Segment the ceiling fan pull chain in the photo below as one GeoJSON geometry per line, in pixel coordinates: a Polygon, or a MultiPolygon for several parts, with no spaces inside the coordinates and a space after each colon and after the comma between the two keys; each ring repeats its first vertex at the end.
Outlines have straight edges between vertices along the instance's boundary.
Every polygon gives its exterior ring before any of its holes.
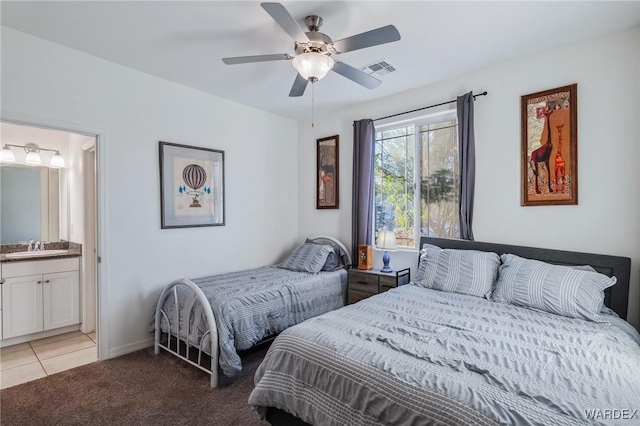
{"type": "Polygon", "coordinates": [[[312,118],[311,123],[311,127],[315,127],[314,122],[314,90],[315,82],[312,81],[311,83],[312,91],[312,99],[311,112],[312,118]]]}

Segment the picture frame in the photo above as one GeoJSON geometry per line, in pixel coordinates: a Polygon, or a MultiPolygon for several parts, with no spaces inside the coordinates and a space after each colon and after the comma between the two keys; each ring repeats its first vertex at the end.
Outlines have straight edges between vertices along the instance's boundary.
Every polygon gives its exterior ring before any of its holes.
{"type": "Polygon", "coordinates": [[[316,209],[339,209],[339,135],[334,135],[316,140],[317,148],[316,187],[316,209]]]}
{"type": "Polygon", "coordinates": [[[562,205],[578,205],[577,99],[577,83],[552,89],[521,96],[521,206],[562,205]]]}
{"type": "Polygon", "coordinates": [[[160,141],[159,146],[161,213],[161,229],[212,226],[225,226],[224,151],[214,149],[178,144],[160,141]]]}

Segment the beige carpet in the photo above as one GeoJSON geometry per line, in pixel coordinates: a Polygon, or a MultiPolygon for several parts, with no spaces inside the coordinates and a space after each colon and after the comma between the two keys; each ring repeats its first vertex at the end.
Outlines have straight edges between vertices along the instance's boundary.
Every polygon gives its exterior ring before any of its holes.
{"type": "Polygon", "coordinates": [[[220,386],[215,389],[209,388],[209,375],[164,352],[154,357],[153,348],[144,350],[112,359],[83,366],[0,391],[0,422],[3,426],[18,425],[229,425],[269,425],[259,420],[247,403],[248,397],[253,387],[254,372],[266,353],[266,347],[243,355],[243,372],[232,380],[220,373],[220,386]]]}

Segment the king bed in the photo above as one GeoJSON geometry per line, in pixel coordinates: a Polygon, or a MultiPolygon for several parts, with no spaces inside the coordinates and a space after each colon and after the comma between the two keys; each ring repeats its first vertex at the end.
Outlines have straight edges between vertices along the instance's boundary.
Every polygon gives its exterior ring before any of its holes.
{"type": "Polygon", "coordinates": [[[280,264],[236,272],[193,279],[182,278],[169,283],[162,292],[157,303],[154,318],[150,327],[155,334],[155,350],[156,356],[163,349],[211,375],[211,387],[216,387],[218,382],[218,365],[226,376],[233,376],[242,370],[241,359],[237,352],[267,341],[287,328],[313,317],[344,306],[346,298],[347,270],[351,262],[348,252],[341,242],[331,237],[321,236],[308,239],[303,245],[298,247],[280,264]]]}
{"type": "Polygon", "coordinates": [[[323,425],[364,424],[423,425],[512,424],[552,425],[640,421],[640,341],[640,335],[626,321],[630,266],[629,258],[458,240],[422,238],[418,273],[414,282],[317,317],[286,330],[276,338],[255,375],[255,387],[248,400],[260,416],[275,425],[323,425]]]}

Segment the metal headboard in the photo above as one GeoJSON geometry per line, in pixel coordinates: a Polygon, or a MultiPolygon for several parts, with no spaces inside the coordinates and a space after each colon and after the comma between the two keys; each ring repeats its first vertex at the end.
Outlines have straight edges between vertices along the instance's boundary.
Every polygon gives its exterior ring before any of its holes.
{"type": "Polygon", "coordinates": [[[314,241],[314,242],[318,242],[318,240],[324,240],[329,241],[338,245],[343,251],[347,257],[348,261],[349,261],[349,265],[353,265],[352,260],[349,252],[346,248],[343,243],[333,237],[329,236],[317,236],[313,237],[308,238],[314,241]]]}

